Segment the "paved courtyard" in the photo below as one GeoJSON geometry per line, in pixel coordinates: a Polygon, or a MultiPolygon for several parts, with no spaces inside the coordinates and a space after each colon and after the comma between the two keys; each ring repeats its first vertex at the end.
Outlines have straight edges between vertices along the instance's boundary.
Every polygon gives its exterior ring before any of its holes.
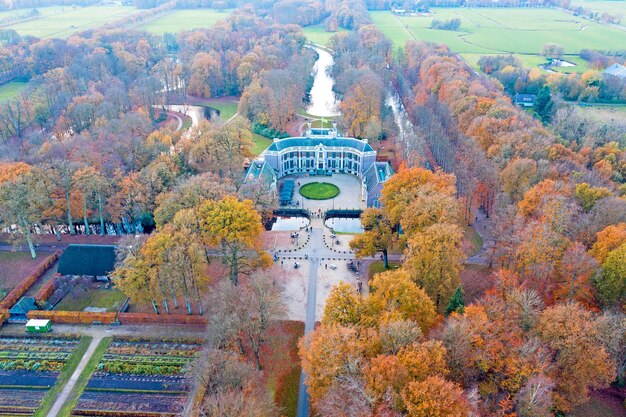
{"type": "Polygon", "coordinates": [[[364,209],[366,204],[362,195],[362,190],[361,181],[355,176],[347,174],[334,174],[331,176],[300,176],[289,176],[284,178],[290,178],[295,180],[296,184],[294,195],[294,203],[297,202],[304,208],[313,211],[319,210],[324,211],[331,209],[364,209]],[[340,193],[335,198],[326,200],[309,200],[300,195],[299,188],[303,185],[315,182],[327,182],[335,185],[340,188],[340,193]]]}

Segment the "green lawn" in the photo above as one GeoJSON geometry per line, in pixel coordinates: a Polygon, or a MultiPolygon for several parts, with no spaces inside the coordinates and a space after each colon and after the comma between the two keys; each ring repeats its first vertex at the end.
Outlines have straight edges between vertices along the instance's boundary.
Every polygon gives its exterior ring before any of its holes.
{"type": "Polygon", "coordinates": [[[256,156],[258,155],[266,149],[273,143],[272,139],[270,139],[255,133],[253,133],[253,145],[251,149],[252,153],[256,156]]]}
{"type": "Polygon", "coordinates": [[[139,9],[129,6],[90,6],[84,7],[66,6],[57,9],[57,13],[52,12],[45,15],[41,18],[5,27],[15,30],[21,35],[31,35],[41,38],[56,37],[61,38],[66,37],[74,33],[103,25],[133,14],[139,12],[139,9]]]}
{"type": "Polygon", "coordinates": [[[12,98],[17,97],[19,93],[25,89],[28,83],[26,82],[12,81],[7,83],[0,86],[0,102],[12,99],[12,98]]]}
{"type": "Polygon", "coordinates": [[[231,13],[233,9],[218,10],[210,9],[195,9],[191,10],[177,10],[146,23],[138,26],[134,29],[141,30],[145,30],[156,34],[173,33],[203,28],[209,28],[215,25],[218,21],[226,19],[231,13]]]}
{"type": "MultiPolygon", "coordinates": [[[[476,55],[489,55],[509,53],[516,54],[528,63],[531,58],[536,65],[537,59],[544,59],[538,56],[545,43],[556,43],[564,47],[567,60],[576,60],[578,52],[584,48],[597,48],[600,44],[604,50],[618,50],[623,48],[625,35],[622,31],[574,16],[554,9],[480,8],[433,8],[433,16],[396,16],[388,11],[370,11],[374,23],[394,42],[395,47],[402,47],[407,40],[419,40],[446,44],[454,52],[462,54],[470,63],[477,61],[476,55]],[[460,31],[450,31],[430,29],[431,20],[436,19],[443,20],[458,18],[462,21],[460,31]]],[[[563,70],[571,71],[575,69],[571,67],[563,70]]]]}
{"type": "Polygon", "coordinates": [[[304,197],[308,199],[315,200],[324,200],[333,198],[337,196],[340,192],[339,188],[335,185],[330,183],[320,182],[316,182],[303,185],[299,190],[300,194],[304,197]]]}
{"type": "Polygon", "coordinates": [[[382,261],[375,261],[370,264],[368,271],[368,279],[371,280],[375,274],[381,273],[386,271],[395,269],[401,266],[400,262],[395,262],[389,261],[389,264],[390,268],[385,270],[384,266],[384,262],[382,261]]]}
{"type": "Polygon", "coordinates": [[[39,407],[33,417],[43,417],[47,416],[57,397],[71,377],[86,351],[93,337],[89,336],[83,336],[69,358],[59,375],[54,386],[49,390],[48,390],[39,407]]]}
{"type": "Polygon", "coordinates": [[[66,400],[58,415],[60,417],[69,417],[77,402],[86,387],[88,382],[108,347],[111,341],[111,337],[105,337],[100,342],[85,367],[85,368],[79,377],[66,400]]]}
{"type": "Polygon", "coordinates": [[[117,311],[122,305],[127,298],[121,291],[114,289],[94,289],[92,288],[88,290],[86,295],[78,297],[74,297],[70,294],[64,297],[60,303],[55,308],[55,310],[62,311],[83,311],[86,307],[105,308],[109,311],[117,311]]]}
{"type": "Polygon", "coordinates": [[[213,100],[209,99],[198,103],[198,105],[210,107],[216,109],[220,112],[220,118],[225,121],[229,119],[237,113],[238,109],[238,101],[225,101],[222,99],[219,100],[215,99],[213,100]]]}
{"type": "Polygon", "coordinates": [[[303,31],[307,39],[311,42],[324,46],[329,46],[331,37],[337,33],[342,32],[347,30],[343,29],[340,29],[339,32],[325,32],[325,24],[320,24],[316,25],[307,26],[303,27],[303,31]]]}

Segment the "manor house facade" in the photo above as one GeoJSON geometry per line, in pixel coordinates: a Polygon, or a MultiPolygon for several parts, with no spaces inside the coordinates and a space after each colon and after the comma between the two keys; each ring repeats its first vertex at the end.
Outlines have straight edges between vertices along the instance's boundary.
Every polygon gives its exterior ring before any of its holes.
{"type": "Polygon", "coordinates": [[[340,136],[336,128],[311,128],[310,124],[303,137],[292,137],[281,139],[274,139],[273,143],[252,163],[246,174],[246,181],[262,179],[267,182],[272,176],[274,180],[290,175],[304,174],[313,175],[331,175],[335,173],[351,174],[359,178],[362,182],[369,207],[378,205],[378,199],[375,195],[379,196],[382,185],[393,173],[388,163],[376,162],[376,152],[366,140],[340,136]],[[367,175],[368,172],[376,172],[376,176],[367,175]],[[376,177],[376,182],[370,179],[376,177]],[[369,187],[378,190],[367,189],[369,187]]]}

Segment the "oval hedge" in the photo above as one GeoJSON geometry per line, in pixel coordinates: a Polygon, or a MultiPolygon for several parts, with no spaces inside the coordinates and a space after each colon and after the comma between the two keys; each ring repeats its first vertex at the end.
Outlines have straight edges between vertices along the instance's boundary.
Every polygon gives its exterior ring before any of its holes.
{"type": "Polygon", "coordinates": [[[299,190],[300,194],[304,197],[308,199],[315,200],[324,200],[333,198],[337,196],[340,192],[339,188],[335,185],[330,183],[320,182],[316,182],[303,185],[299,190]]]}

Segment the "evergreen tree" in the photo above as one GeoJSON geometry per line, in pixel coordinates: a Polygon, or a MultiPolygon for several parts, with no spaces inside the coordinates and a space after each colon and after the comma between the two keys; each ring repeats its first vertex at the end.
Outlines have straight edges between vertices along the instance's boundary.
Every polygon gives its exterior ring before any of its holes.
{"type": "Polygon", "coordinates": [[[540,116],[543,123],[546,124],[550,122],[554,111],[554,102],[552,101],[550,88],[546,84],[539,92],[536,97],[534,104],[534,108],[536,113],[540,116]]]}
{"type": "Polygon", "coordinates": [[[462,286],[458,286],[451,298],[446,309],[447,316],[453,312],[457,312],[462,313],[464,309],[464,305],[463,292],[462,286]]]}

